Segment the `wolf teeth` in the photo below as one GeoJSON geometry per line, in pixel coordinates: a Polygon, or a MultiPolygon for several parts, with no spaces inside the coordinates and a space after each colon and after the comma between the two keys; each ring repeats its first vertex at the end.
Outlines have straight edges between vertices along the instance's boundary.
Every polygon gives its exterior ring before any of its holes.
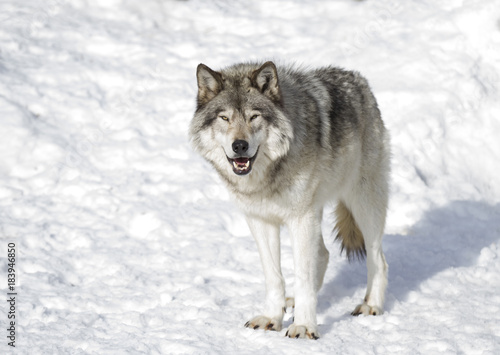
{"type": "Polygon", "coordinates": [[[245,170],[249,168],[250,162],[250,160],[249,160],[245,163],[244,167],[241,166],[235,161],[232,162],[235,169],[241,170],[245,170]]]}

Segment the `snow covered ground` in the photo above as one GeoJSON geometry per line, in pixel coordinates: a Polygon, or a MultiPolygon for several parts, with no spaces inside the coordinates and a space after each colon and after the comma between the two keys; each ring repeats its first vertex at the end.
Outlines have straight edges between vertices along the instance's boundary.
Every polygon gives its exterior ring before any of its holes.
{"type": "MultiPolygon", "coordinates": [[[[332,1],[126,0],[3,0],[0,5],[0,286],[1,297],[7,297],[7,242],[17,243],[16,349],[7,346],[8,302],[0,305],[1,354],[32,354],[500,354],[500,138],[500,7],[497,0],[465,1],[332,1]],[[324,286],[319,295],[318,319],[322,338],[317,341],[286,339],[282,333],[248,330],[242,325],[259,310],[265,293],[258,251],[243,219],[212,169],[190,149],[186,131],[194,109],[196,64],[202,62],[216,69],[242,60],[271,59],[284,63],[293,62],[313,67],[331,64],[361,71],[371,83],[392,136],[393,162],[391,201],[384,246],[390,269],[385,315],[378,317],[351,317],[349,313],[365,294],[366,273],[364,264],[351,264],[338,256],[338,248],[329,232],[333,224],[331,214],[325,213],[324,232],[332,255],[324,286]]],[[[293,285],[293,270],[287,230],[283,232],[283,264],[288,286],[293,285]]]]}

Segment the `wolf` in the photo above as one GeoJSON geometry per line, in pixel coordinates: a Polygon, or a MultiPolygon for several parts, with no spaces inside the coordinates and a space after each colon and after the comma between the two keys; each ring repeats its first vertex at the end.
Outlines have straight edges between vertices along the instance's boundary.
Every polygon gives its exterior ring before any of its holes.
{"type": "Polygon", "coordinates": [[[198,65],[196,74],[198,87],[196,110],[190,124],[189,135],[193,146],[216,170],[243,212],[259,251],[265,278],[266,293],[263,313],[245,323],[248,328],[281,331],[287,305],[294,305],[294,320],[285,333],[288,338],[319,338],[316,312],[318,292],[322,286],[330,254],[323,240],[321,226],[324,205],[335,202],[336,226],[334,230],[348,259],[367,258],[367,289],[365,299],[353,310],[352,315],[382,315],[388,268],[382,248],[382,241],[388,201],[390,162],[390,142],[377,103],[366,79],[358,73],[334,67],[325,67],[317,69],[302,69],[291,66],[277,66],[271,61],[256,63],[245,63],[233,65],[216,72],[203,64],[198,65]],[[285,284],[280,265],[280,228],[283,224],[288,228],[291,238],[295,276],[293,302],[285,297],[285,284]]]}

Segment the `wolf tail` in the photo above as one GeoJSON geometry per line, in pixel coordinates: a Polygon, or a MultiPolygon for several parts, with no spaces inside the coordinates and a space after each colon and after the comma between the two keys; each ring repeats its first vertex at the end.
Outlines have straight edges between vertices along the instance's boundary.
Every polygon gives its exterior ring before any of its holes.
{"type": "Polygon", "coordinates": [[[352,213],[344,203],[340,201],[335,209],[336,221],[336,228],[337,234],[335,239],[341,241],[341,253],[345,250],[348,260],[352,261],[355,257],[360,260],[364,259],[366,255],[365,243],[363,235],[356,222],[352,213]]]}

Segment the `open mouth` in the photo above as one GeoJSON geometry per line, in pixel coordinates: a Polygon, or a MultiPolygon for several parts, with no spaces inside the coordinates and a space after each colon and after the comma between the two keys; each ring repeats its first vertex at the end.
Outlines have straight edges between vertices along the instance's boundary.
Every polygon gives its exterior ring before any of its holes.
{"type": "Polygon", "coordinates": [[[226,156],[233,169],[233,172],[238,175],[245,175],[249,173],[251,171],[253,162],[254,162],[258,152],[258,150],[255,155],[252,157],[246,157],[230,158],[226,156]]]}

